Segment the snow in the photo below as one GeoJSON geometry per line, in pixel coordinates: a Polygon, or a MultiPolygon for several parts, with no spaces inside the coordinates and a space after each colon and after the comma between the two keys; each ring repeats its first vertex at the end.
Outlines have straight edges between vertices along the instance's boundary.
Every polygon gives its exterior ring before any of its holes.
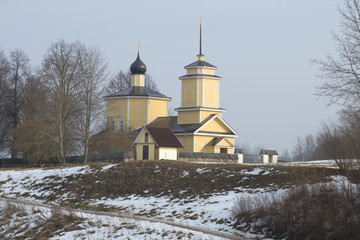
{"type": "MultiPolygon", "coordinates": [[[[118,211],[131,216],[150,216],[157,219],[229,234],[235,234],[235,230],[231,226],[234,222],[231,211],[237,198],[244,198],[255,199],[272,195],[279,196],[284,193],[283,189],[270,192],[271,188],[261,188],[251,189],[238,187],[232,191],[216,193],[207,198],[198,197],[194,198],[172,199],[168,197],[158,197],[154,196],[144,197],[132,195],[126,197],[93,199],[87,204],[92,205],[101,205],[118,208],[118,211]]],[[[83,229],[59,234],[52,239],[73,239],[82,237],[88,239],[176,239],[179,235],[183,239],[221,239],[198,231],[194,231],[169,225],[169,224],[118,218],[109,216],[102,216],[77,212],[87,220],[83,223],[83,229]]],[[[54,183],[62,181],[66,176],[87,174],[94,170],[87,166],[78,167],[72,167],[49,169],[11,170],[0,170],[0,196],[8,198],[22,199],[36,201],[38,196],[44,199],[51,194],[51,189],[31,188],[36,183],[54,183]],[[28,193],[30,188],[32,197],[24,195],[28,193]]],[[[252,175],[261,175],[274,174],[274,169],[257,167],[250,171],[243,169],[240,173],[245,175],[244,180],[252,175]]],[[[334,163],[331,159],[324,161],[317,161],[314,163],[328,166],[334,163]]],[[[347,181],[343,176],[332,177],[334,182],[343,183],[347,181]]],[[[198,174],[205,174],[209,169],[205,167],[196,169],[198,174]]],[[[102,167],[101,171],[107,171],[117,164],[113,164],[102,167]]],[[[189,175],[189,171],[182,171],[181,178],[189,175]]],[[[245,237],[257,237],[257,235],[243,233],[245,237]]],[[[63,195],[58,198],[63,200],[72,196],[63,195]]],[[[50,214],[50,210],[45,208],[41,210],[46,214],[50,214]]],[[[310,162],[292,163],[293,164],[315,164],[310,162]]],[[[60,203],[55,201],[51,204],[60,203]]]]}
{"type": "MultiPolygon", "coordinates": [[[[219,240],[224,238],[205,233],[202,232],[174,226],[164,223],[141,220],[123,218],[114,216],[101,215],[81,212],[79,211],[74,211],[71,213],[84,219],[80,225],[81,229],[66,232],[60,230],[56,236],[49,239],[67,240],[68,239],[152,239],[210,239],[219,240]]],[[[35,229],[39,222],[39,218],[49,218],[51,215],[51,208],[49,207],[34,206],[29,204],[25,204],[11,203],[16,205],[28,214],[19,216],[12,216],[11,222],[7,224],[5,222],[0,228],[0,234],[5,233],[7,229],[15,225],[15,221],[22,221],[24,225],[28,224],[28,230],[35,229]],[[38,212],[34,214],[34,210],[35,208],[38,212]]],[[[25,231],[18,233],[6,233],[5,238],[17,238],[24,235],[25,231]]],[[[6,201],[0,201],[0,210],[6,207],[6,201]]]]}
{"type": "MultiPolygon", "coordinates": [[[[142,197],[133,195],[114,199],[93,199],[87,204],[92,205],[104,204],[102,205],[117,207],[122,213],[135,216],[153,216],[154,218],[212,230],[220,232],[233,234],[235,232],[231,225],[233,222],[231,215],[231,210],[237,197],[247,195],[260,195],[267,191],[267,189],[249,189],[239,189],[232,191],[214,194],[207,198],[197,198],[172,199],[169,197],[154,197],[156,196],[142,197]]],[[[8,170],[0,171],[0,196],[11,198],[38,201],[38,197],[44,199],[51,194],[51,189],[32,188],[33,184],[44,183],[54,183],[56,188],[56,181],[62,181],[66,176],[75,175],[81,175],[93,171],[89,166],[80,166],[78,167],[72,167],[52,169],[38,169],[15,171],[17,170],[8,170]],[[31,189],[31,196],[27,196],[29,189],[31,189]]],[[[130,229],[119,230],[110,237],[116,240],[116,236],[130,236],[129,239],[138,239],[138,232],[141,232],[146,224],[138,224],[134,231],[130,229]]],[[[94,238],[107,238],[104,233],[109,233],[109,228],[116,229],[117,227],[109,223],[113,222],[105,218],[102,221],[110,226],[106,229],[86,226],[87,230],[96,232],[101,235],[94,238]]],[[[156,235],[160,228],[167,229],[167,227],[154,224],[153,228],[156,230],[150,239],[164,239],[156,235]]],[[[250,175],[264,174],[264,169],[257,168],[252,171],[246,173],[250,175]]],[[[59,204],[61,200],[72,197],[64,194],[52,203],[59,204]]],[[[210,169],[206,168],[197,168],[198,174],[204,174],[210,169]]],[[[70,239],[68,233],[63,234],[55,239],[70,239]]],[[[102,168],[101,171],[106,171],[116,165],[109,165],[102,168]]],[[[189,172],[183,170],[182,177],[188,176],[189,172]]],[[[84,230],[78,230],[77,234],[85,234],[84,230]]],[[[206,237],[199,237],[206,239],[206,237]]]]}

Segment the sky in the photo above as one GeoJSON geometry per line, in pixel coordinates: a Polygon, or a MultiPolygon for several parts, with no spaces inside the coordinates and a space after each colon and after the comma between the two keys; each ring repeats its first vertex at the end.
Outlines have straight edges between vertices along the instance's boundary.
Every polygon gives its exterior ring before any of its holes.
{"type": "Polygon", "coordinates": [[[311,64],[311,59],[322,58],[329,53],[336,56],[334,41],[331,36],[331,31],[338,31],[340,18],[336,7],[342,0],[303,0],[299,1],[279,0],[226,0],[222,1],[216,0],[139,0],[135,1],[109,0],[98,1],[92,0],[0,0],[0,47],[7,53],[15,49],[22,49],[30,57],[32,67],[40,65],[43,57],[51,44],[61,39],[69,42],[78,40],[101,51],[109,65],[110,75],[114,75],[121,70],[127,71],[136,57],[138,40],[143,45],[140,50],[141,58],[147,67],[147,71],[157,83],[160,92],[172,98],[170,105],[173,109],[181,106],[181,83],[178,77],[185,74],[184,66],[197,60],[196,56],[199,52],[199,23],[202,16],[202,51],[205,56],[204,60],[218,67],[216,74],[222,77],[220,88],[220,105],[227,110],[222,116],[238,134],[235,144],[260,145],[267,149],[275,149],[281,154],[286,148],[290,153],[295,145],[297,136],[303,137],[307,134],[316,133],[320,128],[322,122],[335,119],[339,106],[328,106],[327,99],[315,96],[317,86],[321,85],[321,81],[316,76],[319,72],[317,64],[311,64]]]}

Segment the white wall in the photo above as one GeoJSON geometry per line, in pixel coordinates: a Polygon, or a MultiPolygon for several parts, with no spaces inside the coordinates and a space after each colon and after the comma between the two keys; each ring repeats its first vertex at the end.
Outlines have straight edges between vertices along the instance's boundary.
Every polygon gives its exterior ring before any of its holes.
{"type": "Polygon", "coordinates": [[[160,148],[159,149],[159,159],[174,160],[178,160],[177,148],[170,148],[162,147],[160,148]]]}
{"type": "Polygon", "coordinates": [[[269,155],[265,154],[263,154],[261,155],[262,161],[262,163],[269,163],[269,155]]]}
{"type": "Polygon", "coordinates": [[[273,162],[274,163],[278,163],[278,155],[273,155],[273,160],[272,158],[273,162]]]}
{"type": "Polygon", "coordinates": [[[243,154],[237,154],[238,156],[238,164],[243,164],[243,154]]]}

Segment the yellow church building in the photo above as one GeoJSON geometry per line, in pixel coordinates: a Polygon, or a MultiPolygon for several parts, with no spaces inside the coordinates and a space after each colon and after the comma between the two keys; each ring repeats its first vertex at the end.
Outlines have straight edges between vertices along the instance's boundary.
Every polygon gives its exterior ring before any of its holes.
{"type": "Polygon", "coordinates": [[[110,131],[114,132],[121,131],[130,131],[146,125],[158,117],[167,116],[168,108],[168,102],[172,99],[164,95],[145,86],[145,79],[146,65],[141,61],[139,51],[138,49],[138,54],[134,63],[130,66],[131,76],[131,87],[104,97],[107,102],[107,115],[110,131]]]}
{"type": "Polygon", "coordinates": [[[200,26],[200,50],[197,56],[197,61],[185,66],[186,74],[180,77],[181,83],[181,107],[177,108],[178,116],[167,116],[167,104],[171,99],[162,94],[145,87],[145,79],[146,65],[140,60],[139,51],[137,58],[130,68],[131,72],[131,87],[122,91],[110,95],[106,97],[107,103],[107,114],[110,127],[113,131],[130,130],[139,128],[145,125],[152,127],[169,127],[173,132],[183,147],[180,151],[191,152],[224,153],[234,154],[234,144],[235,138],[239,136],[222,117],[222,113],[226,110],[220,107],[220,85],[221,77],[214,74],[217,67],[205,61],[202,53],[201,40],[201,24],[200,26]]]}

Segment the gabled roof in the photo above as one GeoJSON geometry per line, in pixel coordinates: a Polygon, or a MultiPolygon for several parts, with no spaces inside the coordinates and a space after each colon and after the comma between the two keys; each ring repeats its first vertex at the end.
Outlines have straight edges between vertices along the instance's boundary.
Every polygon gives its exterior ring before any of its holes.
{"type": "Polygon", "coordinates": [[[207,146],[212,147],[216,147],[220,142],[224,140],[229,143],[229,145],[233,146],[233,144],[228,140],[224,137],[215,137],[214,139],[207,144],[207,146]]]}
{"type": "Polygon", "coordinates": [[[261,154],[272,155],[278,155],[277,151],[275,150],[269,150],[261,149],[260,154],[261,156],[261,154]]]}
{"type": "Polygon", "coordinates": [[[205,61],[198,61],[200,60],[196,61],[188,65],[187,65],[184,67],[185,69],[190,68],[198,67],[198,66],[202,67],[217,68],[217,67],[205,61]]]}
{"type": "Polygon", "coordinates": [[[170,128],[166,127],[157,127],[145,126],[145,128],[151,136],[154,141],[158,147],[170,147],[183,148],[183,147],[179,141],[170,128]]]}
{"type": "Polygon", "coordinates": [[[230,132],[226,133],[220,133],[221,135],[228,135],[237,136],[237,134],[219,115],[215,114],[211,114],[205,119],[200,123],[188,124],[177,124],[177,116],[165,117],[158,117],[148,124],[148,126],[155,127],[167,127],[171,128],[174,133],[177,134],[195,133],[210,134],[220,134],[218,133],[220,132],[210,132],[200,131],[202,127],[206,125],[209,122],[216,118],[218,118],[228,129],[229,127],[230,132]]]}
{"type": "Polygon", "coordinates": [[[219,119],[219,121],[227,127],[230,131],[231,132],[224,133],[228,135],[233,135],[237,136],[237,134],[235,130],[230,127],[230,125],[225,122],[219,115],[215,114],[212,114],[202,122],[202,126],[198,128],[195,132],[196,133],[205,133],[216,134],[220,134],[217,132],[213,132],[201,131],[202,128],[208,123],[215,119],[219,119]]]}
{"type": "Polygon", "coordinates": [[[237,154],[244,154],[244,153],[243,149],[237,148],[236,147],[234,153],[237,154]]]}
{"type": "Polygon", "coordinates": [[[164,98],[171,99],[165,95],[158,92],[147,87],[135,86],[131,86],[131,87],[109,95],[105,97],[105,99],[110,98],[124,97],[129,96],[148,97],[164,98]]]}

